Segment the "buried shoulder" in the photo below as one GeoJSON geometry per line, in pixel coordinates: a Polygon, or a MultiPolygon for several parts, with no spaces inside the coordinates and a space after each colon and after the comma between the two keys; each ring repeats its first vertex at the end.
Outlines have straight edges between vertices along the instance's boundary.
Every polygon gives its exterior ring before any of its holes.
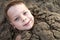
{"type": "Polygon", "coordinates": [[[35,26],[34,24],[33,32],[32,30],[33,34],[34,34],[38,36],[40,36],[38,37],[42,40],[46,40],[44,39],[49,40],[53,40],[60,39],[60,35],[59,37],[60,31],[59,33],[60,29],[59,31],[60,27],[60,24],[59,26],[60,22],[60,14],[52,12],[41,12],[38,16],[37,14],[37,18],[36,18],[38,22],[35,26]],[[38,20],[39,18],[40,20],[38,20]],[[41,19],[42,19],[43,20],[41,20],[41,19]]]}

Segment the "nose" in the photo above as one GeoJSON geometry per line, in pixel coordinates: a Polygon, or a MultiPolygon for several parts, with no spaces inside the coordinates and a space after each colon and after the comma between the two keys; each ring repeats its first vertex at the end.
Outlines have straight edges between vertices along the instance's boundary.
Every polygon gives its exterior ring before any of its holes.
{"type": "Polygon", "coordinates": [[[21,14],[21,19],[23,23],[27,18],[26,16],[22,15],[21,14]]]}

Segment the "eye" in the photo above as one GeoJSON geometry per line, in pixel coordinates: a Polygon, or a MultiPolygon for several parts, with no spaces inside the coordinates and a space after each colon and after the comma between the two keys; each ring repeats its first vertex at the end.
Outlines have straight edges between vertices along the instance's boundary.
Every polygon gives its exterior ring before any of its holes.
{"type": "Polygon", "coordinates": [[[24,12],[23,15],[26,15],[27,13],[28,12],[24,12]]]}
{"type": "Polygon", "coordinates": [[[17,17],[17,19],[16,17],[14,21],[18,21],[19,19],[19,17],[17,17]]]}

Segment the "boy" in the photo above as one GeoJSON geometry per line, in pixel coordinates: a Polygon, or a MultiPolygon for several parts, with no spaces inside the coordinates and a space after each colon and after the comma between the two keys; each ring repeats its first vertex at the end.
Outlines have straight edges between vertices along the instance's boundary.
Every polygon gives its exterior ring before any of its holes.
{"type": "Polygon", "coordinates": [[[31,13],[30,11],[25,5],[21,0],[21,2],[19,1],[13,1],[15,2],[11,2],[7,7],[5,13],[6,11],[6,17],[7,15],[9,22],[10,20],[10,23],[13,27],[18,29],[19,30],[28,30],[32,28],[34,23],[34,18],[31,13]]]}
{"type": "MultiPolygon", "coordinates": [[[[11,2],[10,4],[8,4],[5,12],[6,12],[6,17],[9,21],[12,26],[13,27],[19,30],[19,34],[16,36],[15,40],[55,40],[55,38],[53,37],[53,33],[50,31],[49,27],[50,28],[49,25],[45,22],[46,20],[45,20],[45,17],[48,17],[48,16],[46,16],[48,13],[45,12],[41,13],[38,16],[40,15],[40,16],[43,16],[43,18],[42,17],[41,18],[39,17],[39,19],[43,19],[42,21],[39,20],[41,22],[38,25],[35,25],[33,26],[34,23],[34,18],[29,10],[22,1],[13,1],[13,2],[11,2]],[[43,21],[44,19],[45,21],[43,21]],[[43,15],[44,14],[44,15],[43,15]],[[20,33],[21,32],[21,33],[20,33]]],[[[49,14],[51,14],[50,12],[49,14]]],[[[50,15],[51,16],[51,15],[50,15]]]]}
{"type": "MultiPolygon", "coordinates": [[[[34,18],[30,11],[22,1],[14,1],[9,4],[7,6],[5,12],[7,13],[5,15],[6,17],[9,21],[12,26],[13,27],[19,30],[28,30],[32,28],[34,23],[34,18]]],[[[17,40],[21,39],[21,35],[19,38],[19,34],[16,38],[16,40],[17,40]]]]}

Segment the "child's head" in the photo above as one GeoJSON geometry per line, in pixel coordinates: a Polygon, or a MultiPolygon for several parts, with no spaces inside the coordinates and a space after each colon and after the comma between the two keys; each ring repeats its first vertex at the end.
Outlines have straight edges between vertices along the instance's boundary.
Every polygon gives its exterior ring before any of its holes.
{"type": "Polygon", "coordinates": [[[32,28],[34,23],[34,18],[30,11],[22,1],[14,1],[10,3],[9,3],[6,8],[6,11],[5,9],[7,19],[9,20],[11,25],[19,30],[28,30],[32,28]]]}

